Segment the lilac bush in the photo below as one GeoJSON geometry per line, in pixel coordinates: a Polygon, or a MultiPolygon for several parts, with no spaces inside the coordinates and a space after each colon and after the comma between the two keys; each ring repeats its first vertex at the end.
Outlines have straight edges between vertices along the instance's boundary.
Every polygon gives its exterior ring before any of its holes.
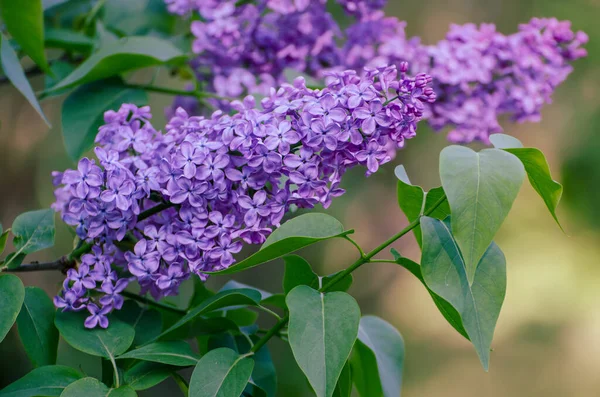
{"type": "Polygon", "coordinates": [[[54,175],[58,186],[54,206],[67,224],[74,226],[80,239],[93,243],[92,253],[83,255],[79,270],[69,269],[62,293],[55,300],[56,306],[77,311],[85,305],[91,313],[86,325],[106,327],[105,315],[123,305],[119,294],[131,280],[137,280],[144,292],[149,292],[156,298],[177,294],[178,286],[193,273],[205,281],[207,272],[228,268],[244,244],[261,244],[292,207],[311,208],[319,203],[328,208],[332,199],[345,192],[339,186],[344,172],[358,165],[366,166],[368,175],[374,173],[414,136],[425,105],[435,100],[430,77],[422,73],[411,79],[406,74],[409,65],[402,62],[400,72],[394,66],[367,69],[359,76],[355,71],[333,72],[326,75],[329,83],[323,90],[308,89],[302,78],[272,90],[257,109],[253,96],[230,104],[237,112],[233,116],[217,110],[210,117],[190,116],[181,107],[167,125],[165,135],[153,128],[149,108],[125,104],[117,111],[108,111],[96,140],[98,161],[82,158],[77,169],[54,175]],[[141,213],[163,204],[166,210],[141,220],[141,213]],[[122,243],[136,244],[132,250],[123,252],[122,243]],[[110,263],[119,267],[122,271],[110,270],[110,263]]]}

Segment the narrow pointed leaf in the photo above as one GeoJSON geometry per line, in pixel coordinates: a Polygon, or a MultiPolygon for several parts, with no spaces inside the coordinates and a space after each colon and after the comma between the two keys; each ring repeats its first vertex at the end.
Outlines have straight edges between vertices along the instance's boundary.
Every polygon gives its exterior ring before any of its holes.
{"type": "Polygon", "coordinates": [[[92,38],[81,33],[69,29],[53,28],[47,28],[45,32],[45,45],[49,48],[58,48],[73,51],[84,52],[88,53],[94,48],[96,41],[92,38]]]}
{"type": "Polygon", "coordinates": [[[493,239],[509,212],[525,177],[524,167],[516,156],[499,149],[486,149],[478,153],[468,148],[460,146],[449,146],[442,151],[440,157],[440,174],[444,190],[448,198],[453,218],[452,231],[465,262],[468,282],[473,282],[477,265],[493,239]]]}
{"type": "MultiPolygon", "coordinates": [[[[404,358],[404,342],[402,337],[398,331],[391,325],[378,317],[370,316],[366,316],[361,319],[358,335],[358,341],[355,347],[357,349],[367,349],[371,351],[375,357],[376,366],[370,369],[370,373],[376,378],[369,381],[373,382],[379,381],[382,396],[387,397],[393,397],[400,396],[404,358]]],[[[359,387],[360,396],[377,396],[379,392],[366,392],[359,387]]]]}
{"type": "Polygon", "coordinates": [[[18,331],[26,352],[35,367],[47,365],[51,365],[56,363],[59,335],[54,323],[55,312],[56,310],[51,300],[45,292],[39,288],[35,287],[27,287],[25,290],[25,296],[21,311],[17,318],[18,331]]]}
{"type": "Polygon", "coordinates": [[[119,320],[115,317],[110,318],[110,326],[106,329],[97,328],[89,330],[84,327],[84,321],[87,315],[85,313],[63,312],[59,311],[56,313],[55,324],[64,340],[76,349],[91,355],[111,359],[125,352],[131,345],[133,341],[135,333],[134,329],[129,325],[119,320]]]}
{"type": "Polygon", "coordinates": [[[0,275],[0,342],[2,342],[15,322],[20,311],[24,300],[25,292],[23,284],[19,278],[11,274],[0,275]]]}
{"type": "Polygon", "coordinates": [[[8,238],[10,233],[10,229],[7,230],[0,234],[0,255],[4,252],[8,238]]]}
{"type": "Polygon", "coordinates": [[[323,294],[307,286],[302,285],[293,289],[287,296],[286,300],[290,316],[288,332],[290,345],[296,361],[308,379],[317,397],[332,397],[343,368],[350,354],[358,333],[358,328],[360,320],[360,310],[354,298],[343,292],[335,292],[323,294]]]}
{"type": "Polygon", "coordinates": [[[0,13],[8,31],[21,48],[42,70],[47,71],[49,70],[44,48],[44,29],[43,6],[41,0],[22,0],[18,1],[10,0],[0,0],[0,13]]]}
{"type": "Polygon", "coordinates": [[[476,273],[472,285],[468,282],[465,263],[462,258],[457,244],[451,233],[451,227],[447,223],[432,218],[424,217],[421,222],[423,237],[422,267],[423,277],[429,288],[451,304],[460,313],[463,325],[476,350],[484,369],[488,371],[490,348],[495,327],[506,292],[506,265],[504,256],[498,247],[493,243],[489,246],[477,267],[476,273]]]}
{"type": "Polygon", "coordinates": [[[19,255],[28,254],[53,246],[55,230],[54,221],[54,211],[51,209],[27,212],[22,214],[15,218],[12,227],[12,232],[14,236],[13,243],[17,250],[12,260],[7,260],[5,264],[8,268],[19,267],[14,263],[14,259],[19,255]]]}
{"type": "Polygon", "coordinates": [[[107,44],[91,56],[61,82],[51,89],[55,90],[75,86],[103,79],[136,69],[166,64],[182,63],[185,59],[185,55],[168,41],[155,37],[128,37],[107,44]]]}
{"type": "Polygon", "coordinates": [[[68,155],[72,160],[76,161],[87,151],[92,148],[99,128],[104,122],[104,112],[108,110],[117,110],[122,103],[132,103],[139,106],[146,105],[148,101],[145,91],[138,89],[127,88],[119,78],[113,78],[81,86],[71,93],[66,99],[62,108],[62,133],[68,155]]]}
{"type": "Polygon", "coordinates": [[[81,372],[73,368],[57,365],[46,366],[35,369],[16,381],[6,387],[0,391],[0,397],[28,397],[43,396],[58,397],[67,386],[78,380],[83,378],[84,376],[81,372]]]}
{"type": "Polygon", "coordinates": [[[207,353],[198,363],[191,377],[189,389],[189,397],[227,397],[240,396],[243,392],[251,376],[254,365],[254,361],[250,358],[242,356],[228,348],[218,348],[207,353]]]}
{"type": "MultiPolygon", "coordinates": [[[[20,63],[18,56],[12,47],[9,41],[4,35],[0,35],[0,64],[5,75],[13,85],[27,100],[37,112],[49,128],[50,124],[44,113],[20,63]]],[[[12,2],[12,0],[2,0],[5,2],[12,2]]],[[[13,2],[16,4],[19,2],[13,2]]]]}
{"type": "Polygon", "coordinates": [[[309,263],[303,258],[297,255],[289,255],[284,257],[285,271],[283,281],[283,289],[286,294],[290,292],[294,288],[299,285],[306,285],[315,288],[319,288],[319,277],[312,269],[309,263]]]}
{"type": "Polygon", "coordinates": [[[203,314],[207,313],[227,307],[238,306],[259,306],[261,299],[261,295],[258,291],[251,289],[239,289],[235,290],[226,290],[218,293],[202,302],[199,306],[192,308],[189,312],[173,325],[159,335],[155,340],[179,328],[203,314]]]}
{"type": "Polygon", "coordinates": [[[349,361],[347,361],[343,369],[335,389],[334,392],[333,397],[351,397],[353,381],[352,374],[351,366],[349,361]]]}
{"type": "Polygon", "coordinates": [[[90,377],[86,377],[75,382],[66,387],[60,396],[63,397],[79,397],[83,396],[88,397],[133,397],[138,396],[130,386],[122,386],[118,388],[110,388],[95,378],[90,377]]]}
{"type": "Polygon", "coordinates": [[[170,342],[158,342],[147,345],[135,350],[130,351],[116,358],[119,359],[134,359],[155,362],[177,366],[192,366],[196,365],[200,357],[197,353],[193,352],[189,344],[184,341],[172,341],[170,342]]]}
{"type": "Polygon", "coordinates": [[[260,250],[246,259],[236,263],[228,268],[220,271],[212,272],[206,272],[213,274],[232,274],[261,264],[276,259],[312,244],[325,240],[346,235],[352,233],[352,231],[344,231],[343,225],[336,219],[328,215],[320,213],[310,213],[299,216],[288,221],[283,224],[270,235],[262,246],[260,250]]]}

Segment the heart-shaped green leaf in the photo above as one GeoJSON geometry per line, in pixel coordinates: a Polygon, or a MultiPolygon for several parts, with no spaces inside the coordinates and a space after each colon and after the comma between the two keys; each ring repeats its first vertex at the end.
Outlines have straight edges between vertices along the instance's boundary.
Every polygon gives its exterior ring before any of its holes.
{"type": "Polygon", "coordinates": [[[218,348],[207,353],[198,363],[191,377],[189,388],[189,397],[227,397],[240,396],[244,390],[249,380],[253,370],[254,362],[251,358],[241,355],[228,348],[218,348]]]}
{"type": "Polygon", "coordinates": [[[67,77],[51,89],[52,91],[96,81],[121,74],[128,71],[157,65],[181,63],[186,59],[185,55],[168,41],[155,37],[133,37],[124,38],[108,44],[100,49],[86,60],[67,77]]]}
{"type": "Polygon", "coordinates": [[[497,149],[486,149],[478,153],[464,146],[450,146],[442,150],[440,157],[440,174],[444,190],[448,198],[453,218],[452,233],[464,258],[468,283],[473,283],[477,265],[509,212],[523,182],[525,175],[524,167],[517,157],[505,151],[497,149]]]}
{"type": "Polygon", "coordinates": [[[134,359],[155,362],[177,366],[192,366],[196,365],[200,357],[197,353],[193,352],[189,344],[180,340],[181,341],[160,342],[156,342],[128,352],[116,358],[119,359],[134,359]]]}
{"type": "Polygon", "coordinates": [[[122,386],[118,388],[110,388],[95,378],[90,377],[86,377],[75,382],[66,387],[60,396],[63,397],[79,397],[83,396],[88,397],[136,397],[137,395],[135,391],[129,386],[122,386]]]}
{"type": "Polygon", "coordinates": [[[9,269],[18,266],[15,262],[15,258],[24,254],[28,254],[50,247],[54,245],[55,226],[54,225],[54,211],[50,209],[27,212],[19,215],[14,221],[12,227],[12,232],[14,236],[13,243],[17,250],[11,260],[7,259],[5,264],[9,269]]]}
{"type": "Polygon", "coordinates": [[[84,377],[84,375],[76,369],[64,366],[54,365],[37,368],[0,391],[0,397],[24,397],[45,396],[58,397],[68,385],[84,377]]]}
{"type": "Polygon", "coordinates": [[[305,374],[318,397],[331,397],[346,361],[350,354],[358,333],[360,318],[360,310],[354,298],[343,292],[321,293],[307,286],[302,285],[295,288],[287,295],[286,300],[290,317],[288,332],[290,345],[295,358],[300,367],[305,374]]]}
{"type": "Polygon", "coordinates": [[[334,218],[328,215],[320,213],[310,213],[299,216],[288,221],[283,224],[270,235],[259,251],[247,258],[223,270],[214,272],[207,272],[213,274],[229,274],[236,273],[272,260],[278,258],[312,244],[325,240],[346,235],[352,233],[352,231],[344,231],[342,224],[334,218]]]}
{"type": "MultiPolygon", "coordinates": [[[[50,125],[27,78],[16,53],[9,41],[4,35],[0,35],[0,64],[5,75],[18,91],[23,95],[50,128],[50,125]]],[[[17,4],[17,2],[13,2],[10,0],[2,0],[3,2],[17,4]]]]}
{"type": "Polygon", "coordinates": [[[104,111],[118,109],[122,103],[132,103],[139,106],[145,105],[149,102],[146,93],[142,90],[125,87],[121,79],[117,78],[112,78],[81,86],[71,93],[64,102],[62,109],[62,131],[67,152],[72,160],[76,161],[88,150],[93,146],[99,128],[104,122],[104,111]]]}
{"type": "Polygon", "coordinates": [[[0,0],[0,12],[4,23],[8,31],[21,48],[42,70],[47,71],[49,70],[44,48],[44,23],[42,2],[38,0],[23,0],[19,1],[7,0],[0,0]]]}
{"type": "Polygon", "coordinates": [[[391,325],[378,317],[366,316],[361,319],[358,335],[358,340],[354,348],[353,363],[358,359],[358,364],[354,371],[355,381],[360,395],[364,397],[375,397],[379,396],[390,397],[400,396],[404,358],[404,341],[399,332],[391,325]]]}
{"type": "Polygon", "coordinates": [[[27,287],[25,290],[25,296],[21,311],[17,318],[18,331],[26,352],[35,367],[47,365],[51,365],[56,363],[59,334],[54,324],[55,308],[51,300],[45,292],[39,288],[35,287],[27,287]]]}
{"type": "Polygon", "coordinates": [[[11,274],[0,275],[0,342],[3,341],[9,331],[17,318],[22,306],[24,300],[25,292],[24,286],[19,278],[11,274]]]}
{"type": "Polygon", "coordinates": [[[299,285],[306,285],[315,288],[319,288],[319,277],[312,269],[309,263],[303,258],[297,255],[288,255],[284,257],[285,269],[283,280],[283,289],[286,294],[299,285]]]}
{"type": "Polygon", "coordinates": [[[106,329],[97,328],[93,329],[85,329],[84,322],[87,313],[80,313],[58,311],[56,314],[55,324],[64,340],[76,349],[88,354],[113,360],[116,356],[125,352],[131,345],[133,341],[135,333],[134,329],[129,325],[119,320],[115,317],[110,318],[110,326],[106,329]]]}
{"type": "Polygon", "coordinates": [[[452,305],[461,316],[463,325],[478,354],[483,366],[486,372],[489,366],[489,353],[494,330],[506,292],[506,265],[504,255],[494,242],[489,246],[477,267],[476,273],[472,284],[468,283],[466,265],[462,258],[459,248],[451,232],[451,227],[448,223],[424,216],[421,221],[421,227],[423,234],[422,271],[423,277],[429,288],[452,305]]]}

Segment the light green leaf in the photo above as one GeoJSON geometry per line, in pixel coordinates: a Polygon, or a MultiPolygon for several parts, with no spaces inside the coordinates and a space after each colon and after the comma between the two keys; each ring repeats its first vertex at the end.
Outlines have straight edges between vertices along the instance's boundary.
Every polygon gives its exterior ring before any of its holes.
{"type": "MultiPolygon", "coordinates": [[[[29,254],[50,247],[54,245],[54,236],[55,232],[54,219],[54,211],[51,209],[32,211],[21,214],[14,220],[12,227],[12,232],[14,236],[13,243],[16,249],[15,255],[29,254]]],[[[14,260],[7,260],[5,264],[9,269],[15,267],[14,260]]]]}
{"type": "Polygon", "coordinates": [[[489,353],[494,330],[506,292],[506,265],[504,256],[498,247],[493,243],[489,246],[477,267],[476,273],[472,285],[468,282],[465,263],[462,258],[458,247],[447,223],[431,218],[423,217],[421,221],[423,236],[422,271],[423,277],[429,288],[444,299],[451,303],[461,316],[463,325],[478,354],[484,368],[487,372],[489,365],[489,353]]]}
{"type": "Polygon", "coordinates": [[[47,71],[49,70],[44,49],[44,22],[42,1],[38,0],[22,0],[18,1],[10,0],[0,0],[0,12],[4,23],[8,31],[21,48],[42,70],[47,71]]]}
{"type": "Polygon", "coordinates": [[[122,386],[118,388],[110,388],[95,378],[90,377],[86,377],[75,382],[66,387],[60,396],[61,397],[83,397],[81,396],[90,397],[133,397],[138,396],[130,386],[122,386]]]}
{"type": "Polygon", "coordinates": [[[285,263],[285,271],[283,279],[283,289],[286,294],[290,292],[294,288],[299,285],[306,285],[316,289],[319,288],[319,279],[318,274],[314,273],[309,263],[303,258],[297,255],[288,255],[283,258],[285,263]]]}
{"type": "Polygon", "coordinates": [[[347,361],[343,369],[335,389],[334,392],[333,397],[351,397],[353,381],[352,376],[352,371],[351,366],[349,361],[347,361]]]}
{"type": "Polygon", "coordinates": [[[477,265],[508,214],[523,182],[525,175],[525,170],[518,158],[511,154],[499,149],[485,149],[478,153],[468,148],[460,146],[450,146],[442,150],[440,157],[440,174],[444,190],[448,198],[453,218],[452,231],[465,262],[468,282],[473,283],[477,265]]]}
{"type": "Polygon", "coordinates": [[[55,308],[51,300],[48,296],[42,289],[35,287],[27,287],[25,290],[25,296],[21,311],[17,318],[18,331],[26,352],[35,367],[47,365],[51,365],[56,363],[59,334],[54,324],[55,308]]]}
{"type": "MultiPolygon", "coordinates": [[[[0,62],[3,71],[6,76],[14,86],[28,101],[49,127],[51,126],[44,113],[28,80],[17,56],[9,41],[4,35],[0,35],[0,62]]],[[[12,0],[0,0],[4,2],[12,2],[12,0]]]]}
{"type": "Polygon", "coordinates": [[[352,231],[344,231],[342,224],[334,218],[328,215],[320,213],[310,213],[299,216],[288,221],[283,224],[270,235],[259,251],[244,260],[238,262],[226,269],[214,272],[206,272],[212,274],[232,274],[261,264],[278,258],[312,244],[325,240],[346,235],[352,233],[352,231]]]}
{"type": "Polygon", "coordinates": [[[229,280],[229,281],[225,283],[221,289],[220,288],[219,292],[223,291],[239,289],[251,289],[256,291],[260,293],[261,297],[261,301],[262,300],[266,299],[272,295],[272,293],[254,287],[237,281],[235,280],[229,280]]]}
{"type": "Polygon", "coordinates": [[[252,289],[238,289],[236,290],[228,290],[222,291],[203,301],[200,305],[189,310],[187,314],[153,340],[158,339],[179,328],[203,314],[228,307],[237,306],[259,306],[261,299],[261,293],[252,289]]]}
{"type": "Polygon", "coordinates": [[[20,311],[24,300],[25,292],[23,284],[19,278],[11,274],[0,275],[0,342],[2,342],[15,322],[20,311]]]}
{"type": "Polygon", "coordinates": [[[200,357],[197,353],[193,352],[189,344],[180,340],[181,341],[160,342],[156,342],[128,352],[116,358],[119,359],[134,359],[155,362],[177,366],[192,366],[196,365],[200,357]]]}
{"type": "Polygon", "coordinates": [[[46,366],[34,369],[26,375],[6,387],[0,391],[0,397],[26,397],[45,396],[58,397],[67,386],[76,381],[84,377],[84,375],[76,369],[64,366],[55,365],[51,366],[46,366]]]}
{"type": "Polygon", "coordinates": [[[117,110],[122,103],[132,103],[140,106],[148,104],[148,100],[145,90],[126,88],[118,77],[81,86],[71,93],[64,102],[62,109],[62,131],[67,152],[72,160],[76,161],[88,150],[92,148],[99,128],[104,122],[104,112],[108,110],[117,110]]]}
{"type": "Polygon", "coordinates": [[[523,148],[522,144],[517,139],[507,135],[501,134],[493,134],[489,138],[496,148],[502,149],[516,156],[522,163],[527,173],[528,179],[535,191],[540,195],[557,224],[562,229],[556,213],[556,209],[560,201],[563,191],[563,186],[559,183],[552,179],[548,163],[544,155],[539,149],[533,148],[523,148]]]}
{"type": "Polygon", "coordinates": [[[186,57],[182,52],[167,41],[156,37],[126,37],[101,48],[84,62],[60,83],[53,87],[52,91],[64,88],[87,83],[103,79],[133,70],[158,65],[182,63],[186,57]]]}
{"type": "Polygon", "coordinates": [[[334,390],[343,368],[350,354],[358,333],[360,318],[360,310],[354,298],[343,292],[335,292],[323,294],[307,286],[302,285],[295,288],[287,295],[286,302],[289,309],[290,320],[288,330],[289,342],[295,358],[300,367],[307,377],[317,397],[332,397],[334,390]]]}
{"type": "Polygon", "coordinates": [[[366,316],[361,319],[358,335],[358,340],[355,346],[361,356],[369,354],[361,350],[366,349],[372,354],[375,361],[375,367],[363,368],[363,371],[355,371],[363,382],[357,382],[357,388],[361,396],[367,397],[374,397],[378,396],[393,397],[400,396],[404,358],[404,342],[402,336],[393,326],[381,319],[373,316],[366,316]]]}
{"type": "Polygon", "coordinates": [[[131,345],[133,341],[135,332],[131,326],[119,320],[115,317],[110,318],[110,326],[106,329],[97,328],[93,329],[85,329],[84,322],[87,313],[65,312],[59,311],[56,313],[55,324],[64,340],[74,348],[88,354],[113,360],[117,356],[125,352],[131,345]]]}
{"type": "Polygon", "coordinates": [[[228,348],[220,348],[208,352],[198,363],[191,377],[189,391],[189,397],[227,397],[240,396],[244,390],[249,380],[253,370],[254,362],[250,357],[242,356],[228,348]]]}
{"type": "MultiPolygon", "coordinates": [[[[0,229],[0,255],[4,252],[6,245],[10,232],[11,229],[8,229],[2,233],[0,229]]],[[[1,230],[1,226],[0,224],[0,228],[1,230]]]]}
{"type": "Polygon", "coordinates": [[[163,364],[156,363],[145,361],[135,364],[124,373],[124,382],[135,390],[145,390],[157,385],[167,379],[174,370],[174,368],[163,364]]]}
{"type": "Polygon", "coordinates": [[[430,289],[424,281],[421,271],[421,266],[417,263],[407,258],[403,257],[393,248],[391,251],[394,257],[395,262],[401,265],[415,276],[426,288],[439,311],[454,329],[467,339],[469,339],[465,329],[464,329],[460,315],[453,306],[430,289]]]}
{"type": "Polygon", "coordinates": [[[45,43],[48,48],[58,48],[71,51],[84,52],[91,52],[96,43],[94,39],[83,34],[72,30],[59,28],[47,28],[45,32],[45,43]]]}
{"type": "Polygon", "coordinates": [[[121,310],[115,312],[116,316],[122,321],[133,327],[135,331],[135,335],[133,343],[134,346],[140,346],[154,339],[160,334],[162,327],[162,316],[160,312],[154,309],[148,309],[140,307],[136,302],[130,300],[126,300],[121,310]]]}

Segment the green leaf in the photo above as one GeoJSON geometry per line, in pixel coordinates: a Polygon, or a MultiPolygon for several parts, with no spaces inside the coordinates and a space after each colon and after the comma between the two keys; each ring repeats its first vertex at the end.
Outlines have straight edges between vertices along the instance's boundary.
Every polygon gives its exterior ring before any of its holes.
{"type": "Polygon", "coordinates": [[[189,302],[188,307],[194,307],[200,305],[204,301],[210,297],[215,295],[215,293],[206,287],[205,282],[198,277],[194,277],[193,284],[194,282],[194,292],[192,297],[189,302]]]}
{"type": "Polygon", "coordinates": [[[260,293],[261,297],[261,301],[262,300],[266,299],[272,295],[271,293],[251,286],[234,280],[230,280],[220,289],[219,293],[221,291],[233,290],[238,289],[251,289],[256,291],[260,293]]]}
{"type": "Polygon", "coordinates": [[[47,28],[45,32],[45,43],[48,48],[57,48],[79,52],[91,52],[97,42],[94,39],[83,34],[69,29],[53,28],[47,28]]]}
{"type": "Polygon", "coordinates": [[[1,233],[1,229],[0,231],[0,255],[4,252],[6,245],[10,232],[11,229],[9,229],[1,233]]]}
{"type": "Polygon", "coordinates": [[[55,365],[51,366],[46,366],[34,369],[26,375],[6,387],[0,391],[0,397],[23,397],[46,396],[60,396],[64,389],[72,383],[84,377],[84,375],[76,369],[64,366],[55,365]]]}
{"type": "Polygon", "coordinates": [[[128,1],[124,2],[120,0],[107,0],[105,7],[105,15],[104,19],[107,25],[117,30],[126,36],[139,35],[146,35],[150,33],[161,32],[171,35],[176,22],[175,16],[166,11],[165,1],[161,0],[128,1]]]}
{"type": "MultiPolygon", "coordinates": [[[[13,243],[17,250],[15,255],[28,254],[50,247],[54,245],[54,236],[55,232],[54,219],[54,211],[50,209],[27,212],[19,215],[14,221],[12,227],[12,232],[14,236],[13,243]]],[[[12,260],[7,260],[5,264],[9,269],[15,267],[12,260]]]]}
{"type": "Polygon", "coordinates": [[[358,341],[354,348],[359,350],[367,349],[374,355],[376,366],[369,368],[362,368],[368,371],[360,374],[363,378],[369,376],[373,378],[369,380],[369,387],[378,380],[379,386],[377,391],[360,387],[358,382],[357,387],[361,396],[365,396],[374,397],[380,395],[387,397],[395,397],[400,395],[401,389],[404,358],[404,342],[402,337],[398,331],[391,325],[378,317],[370,316],[366,316],[361,318],[358,336],[358,341]]]}
{"type": "Polygon", "coordinates": [[[131,387],[126,385],[118,388],[110,388],[95,378],[90,377],[86,377],[75,382],[66,387],[60,396],[63,397],[79,397],[83,396],[88,397],[133,397],[138,396],[131,387]]]}
{"type": "Polygon", "coordinates": [[[130,300],[126,300],[121,310],[115,312],[116,316],[122,321],[133,327],[135,331],[135,336],[133,342],[133,346],[140,346],[153,340],[160,334],[162,327],[162,316],[160,312],[154,309],[148,309],[140,307],[136,302],[130,300]]]}
{"type": "Polygon", "coordinates": [[[467,281],[472,284],[477,266],[509,212],[523,182],[525,175],[525,169],[517,157],[500,149],[485,149],[478,153],[468,148],[460,146],[450,146],[442,150],[440,157],[440,174],[444,190],[448,198],[453,218],[452,232],[463,256],[466,267],[467,281]]]}
{"type": "Polygon", "coordinates": [[[184,341],[171,341],[169,342],[156,342],[126,353],[116,358],[119,359],[134,359],[155,362],[177,366],[192,366],[196,365],[200,357],[197,353],[193,352],[189,344],[184,341]]]}
{"type": "Polygon", "coordinates": [[[467,339],[469,338],[463,325],[460,315],[452,305],[431,290],[424,281],[421,271],[421,266],[417,263],[407,258],[403,257],[393,248],[391,251],[394,257],[395,262],[401,265],[415,276],[425,286],[436,306],[443,316],[454,329],[467,339]]]}
{"type": "Polygon", "coordinates": [[[0,275],[0,342],[2,342],[15,322],[20,311],[24,300],[25,292],[23,284],[19,278],[11,274],[0,275]]]}
{"type": "Polygon", "coordinates": [[[516,138],[505,134],[498,133],[492,134],[489,138],[494,147],[498,149],[517,148],[523,148],[523,144],[516,138]]]}
{"type": "MultiPolygon", "coordinates": [[[[254,354],[253,359],[255,363],[251,376],[251,381],[257,385],[265,394],[268,397],[275,397],[277,390],[277,381],[276,370],[272,360],[271,354],[266,345],[265,345],[254,354]]],[[[256,342],[255,338],[254,342],[256,342]]]]}
{"type": "Polygon", "coordinates": [[[19,267],[22,263],[26,256],[24,253],[18,254],[14,252],[9,254],[8,254],[3,262],[0,262],[0,264],[7,267],[7,268],[12,269],[19,267]],[[9,268],[7,264],[11,264],[9,268]]]}
{"type": "MultiPolygon", "coordinates": [[[[53,62],[50,66],[50,68],[53,74],[45,76],[44,86],[46,90],[50,89],[64,78],[74,70],[74,67],[71,63],[59,60],[53,62]]],[[[66,90],[57,91],[52,94],[43,96],[46,98],[62,94],[69,89],[64,89],[66,90]]]]}
{"type": "Polygon", "coordinates": [[[352,231],[344,231],[342,224],[334,218],[328,215],[320,213],[310,213],[299,216],[288,221],[283,224],[270,235],[259,251],[244,260],[238,262],[226,269],[214,272],[206,272],[212,274],[232,274],[261,264],[278,258],[312,244],[325,240],[346,235],[352,233],[352,231]]]}
{"type": "Polygon", "coordinates": [[[421,221],[423,236],[422,270],[424,279],[428,286],[437,294],[452,304],[461,316],[463,325],[478,354],[484,368],[487,372],[489,365],[489,353],[494,330],[506,292],[506,265],[504,256],[498,247],[493,243],[489,246],[477,267],[473,283],[469,283],[467,278],[466,265],[461,256],[459,248],[450,230],[451,226],[444,222],[424,216],[421,221]]]}
{"type": "Polygon", "coordinates": [[[127,88],[119,78],[114,78],[81,86],[70,94],[65,101],[62,108],[62,131],[67,152],[72,160],[76,161],[88,150],[92,148],[99,128],[104,122],[104,111],[118,109],[122,103],[132,103],[140,106],[149,103],[145,91],[138,89],[127,88]]]}
{"type": "Polygon", "coordinates": [[[18,331],[26,352],[35,367],[47,365],[51,365],[56,363],[59,334],[54,324],[55,308],[51,300],[42,289],[35,287],[27,287],[25,290],[25,296],[21,311],[17,318],[18,331]]]}
{"type": "Polygon", "coordinates": [[[250,358],[239,354],[228,348],[220,348],[208,352],[198,363],[191,377],[189,391],[189,397],[227,397],[240,396],[244,390],[249,380],[253,370],[254,365],[254,361],[250,358]]]}
{"type": "MultiPolygon", "coordinates": [[[[327,291],[330,292],[338,291],[345,292],[349,290],[353,282],[353,278],[352,274],[348,274],[343,278],[331,287],[328,288],[327,291]]],[[[327,286],[331,281],[334,278],[344,270],[342,270],[330,275],[323,277],[322,282],[322,286],[327,286]]]]}
{"type": "Polygon", "coordinates": [[[167,379],[173,371],[173,367],[162,364],[145,361],[137,363],[127,370],[124,375],[124,382],[135,390],[145,390],[155,386],[167,379]]]}
{"type": "Polygon", "coordinates": [[[55,325],[66,342],[76,349],[88,354],[105,358],[112,359],[126,351],[131,345],[133,341],[135,332],[131,326],[119,320],[115,317],[110,318],[110,326],[106,329],[87,329],[83,326],[87,313],[63,312],[59,310],[56,314],[55,325]]]}
{"type": "Polygon", "coordinates": [[[127,37],[111,43],[100,49],[85,61],[60,83],[53,87],[52,91],[99,80],[133,70],[152,66],[181,63],[186,59],[185,55],[168,41],[155,37],[127,37]]]}
{"type": "Polygon", "coordinates": [[[261,299],[261,293],[252,289],[234,289],[222,291],[207,299],[200,305],[189,310],[188,313],[173,325],[159,335],[155,340],[177,329],[205,313],[233,306],[259,306],[261,299]]]}
{"type": "Polygon", "coordinates": [[[360,310],[354,298],[343,292],[335,292],[323,294],[307,286],[302,285],[295,288],[287,295],[286,302],[289,309],[290,318],[288,332],[290,346],[297,362],[309,381],[317,397],[331,397],[335,389],[338,379],[347,360],[357,337],[360,318],[360,310]]]}
{"type": "Polygon", "coordinates": [[[285,294],[289,293],[294,288],[299,285],[306,285],[315,288],[319,288],[319,279],[318,274],[314,273],[309,263],[303,258],[297,255],[288,255],[283,258],[285,263],[285,271],[283,279],[283,289],[285,294]]]}
{"type": "Polygon", "coordinates": [[[23,0],[19,1],[9,0],[0,0],[0,11],[2,18],[7,30],[25,53],[43,70],[47,72],[49,70],[44,49],[44,22],[42,1],[38,0],[23,0]]]}
{"type": "MultiPolygon", "coordinates": [[[[435,188],[426,193],[420,186],[412,185],[406,173],[404,166],[400,165],[395,168],[395,174],[398,179],[397,188],[397,194],[398,204],[410,223],[415,222],[423,213],[430,210],[444,194],[443,188],[439,187],[435,188]]],[[[447,201],[443,202],[430,216],[439,219],[443,219],[451,213],[447,201]]],[[[414,228],[413,232],[420,247],[422,244],[422,238],[420,228],[414,228]]]]}
{"type": "Polygon", "coordinates": [[[501,134],[491,134],[490,139],[496,148],[502,149],[516,156],[522,163],[527,173],[528,179],[531,185],[543,200],[554,219],[561,229],[562,229],[556,213],[556,209],[560,201],[563,191],[563,186],[559,183],[552,179],[548,163],[544,155],[539,149],[533,148],[523,148],[522,144],[517,139],[507,135],[501,134]]]}
{"type": "MultiPolygon", "coordinates": [[[[51,126],[45,115],[29,82],[21,65],[18,57],[8,40],[4,35],[0,35],[0,62],[3,71],[6,76],[14,86],[28,101],[41,117],[49,128],[51,126]]],[[[12,0],[0,0],[4,2],[12,2],[12,0]]]]}
{"type": "Polygon", "coordinates": [[[352,372],[350,363],[347,361],[338,380],[336,387],[334,391],[333,397],[351,397],[353,380],[352,379],[352,372]]]}

